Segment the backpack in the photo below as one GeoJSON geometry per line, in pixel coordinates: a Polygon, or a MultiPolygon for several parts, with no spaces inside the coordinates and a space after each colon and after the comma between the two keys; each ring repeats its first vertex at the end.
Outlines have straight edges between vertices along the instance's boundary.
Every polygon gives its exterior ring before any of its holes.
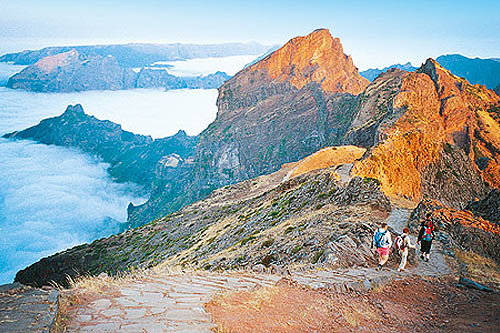
{"type": "Polygon", "coordinates": [[[380,248],[383,246],[382,241],[384,237],[387,232],[388,231],[382,232],[380,232],[380,229],[377,229],[374,236],[374,244],[376,248],[380,248]]]}
{"type": "Polygon", "coordinates": [[[422,237],[422,240],[429,241],[433,240],[432,239],[432,227],[425,227],[424,233],[422,237]]]}
{"type": "Polygon", "coordinates": [[[394,243],[396,250],[403,250],[405,248],[404,243],[404,241],[405,235],[403,234],[396,237],[394,243]]]}

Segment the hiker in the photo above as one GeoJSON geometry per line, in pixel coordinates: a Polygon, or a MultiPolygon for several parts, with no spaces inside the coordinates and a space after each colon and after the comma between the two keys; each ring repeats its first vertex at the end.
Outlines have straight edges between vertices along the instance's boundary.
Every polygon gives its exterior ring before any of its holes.
{"type": "Polygon", "coordinates": [[[430,258],[430,252],[432,244],[432,240],[434,239],[434,226],[431,217],[432,213],[428,213],[425,220],[422,224],[417,240],[417,244],[420,244],[420,248],[421,254],[420,258],[425,261],[428,262],[430,258]]]}
{"type": "Polygon", "coordinates": [[[416,248],[415,244],[411,244],[411,239],[410,241],[409,233],[410,231],[408,227],[405,227],[402,234],[395,239],[395,244],[396,248],[401,256],[401,262],[397,270],[399,272],[403,271],[405,269],[409,252],[409,248],[416,248]]]}
{"type": "Polygon", "coordinates": [[[387,262],[390,254],[390,249],[392,245],[392,241],[390,232],[388,231],[388,227],[386,223],[382,223],[381,227],[376,230],[373,237],[372,242],[372,249],[374,245],[379,256],[379,261],[377,266],[377,270],[381,270],[383,265],[387,262]]]}

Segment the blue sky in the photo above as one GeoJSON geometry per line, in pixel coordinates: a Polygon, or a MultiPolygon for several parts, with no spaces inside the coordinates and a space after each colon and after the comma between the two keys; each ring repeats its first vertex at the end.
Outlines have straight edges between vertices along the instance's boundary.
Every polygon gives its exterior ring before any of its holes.
{"type": "Polygon", "coordinates": [[[60,44],[136,42],[189,42],[204,43],[234,41],[257,41],[270,44],[283,43],[294,36],[306,34],[317,28],[324,27],[330,29],[333,35],[340,38],[347,54],[352,55],[355,64],[362,69],[410,61],[417,66],[427,58],[449,53],[459,53],[474,57],[500,57],[500,1],[355,1],[222,1],[170,1],[148,0],[137,1],[95,0],[77,1],[43,0],[0,0],[2,15],[0,19],[0,51],[60,44]]]}

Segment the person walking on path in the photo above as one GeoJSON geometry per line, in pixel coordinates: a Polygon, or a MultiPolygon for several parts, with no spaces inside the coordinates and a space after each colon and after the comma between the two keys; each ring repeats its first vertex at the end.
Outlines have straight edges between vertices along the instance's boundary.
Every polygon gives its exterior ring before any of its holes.
{"type": "Polygon", "coordinates": [[[430,258],[430,252],[432,244],[432,240],[434,239],[434,228],[432,220],[430,218],[432,213],[428,213],[424,222],[421,227],[416,244],[420,244],[420,248],[421,254],[420,258],[428,262],[430,258]]]}
{"type": "Polygon", "coordinates": [[[374,245],[379,256],[379,261],[377,266],[377,270],[381,270],[384,264],[388,261],[390,253],[390,249],[392,245],[392,241],[390,232],[388,231],[388,227],[386,223],[382,223],[381,227],[376,230],[373,236],[372,243],[372,249],[374,245]]]}
{"type": "Polygon", "coordinates": [[[415,244],[411,244],[411,239],[410,241],[409,233],[410,231],[408,227],[403,228],[403,234],[397,237],[395,241],[396,247],[399,251],[399,253],[401,256],[401,262],[397,270],[399,272],[403,271],[405,269],[409,252],[409,248],[416,248],[415,244]]]}

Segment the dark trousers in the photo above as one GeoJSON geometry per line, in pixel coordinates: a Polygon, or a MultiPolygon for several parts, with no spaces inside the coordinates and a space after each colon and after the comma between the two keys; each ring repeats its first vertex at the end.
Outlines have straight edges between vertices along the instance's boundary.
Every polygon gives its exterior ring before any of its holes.
{"type": "Polygon", "coordinates": [[[421,252],[428,254],[430,253],[431,246],[432,244],[432,240],[430,241],[422,240],[421,243],[421,249],[420,247],[421,252]]]}

